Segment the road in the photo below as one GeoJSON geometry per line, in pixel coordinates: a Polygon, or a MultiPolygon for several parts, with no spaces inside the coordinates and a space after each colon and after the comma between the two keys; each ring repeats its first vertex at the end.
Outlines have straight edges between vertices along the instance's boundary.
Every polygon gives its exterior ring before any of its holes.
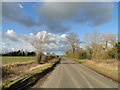
{"type": "Polygon", "coordinates": [[[56,68],[50,75],[47,79],[42,86],[42,88],[118,88],[118,83],[94,71],[76,62],[72,60],[69,60],[65,58],[62,58],[60,63],[56,68]]]}

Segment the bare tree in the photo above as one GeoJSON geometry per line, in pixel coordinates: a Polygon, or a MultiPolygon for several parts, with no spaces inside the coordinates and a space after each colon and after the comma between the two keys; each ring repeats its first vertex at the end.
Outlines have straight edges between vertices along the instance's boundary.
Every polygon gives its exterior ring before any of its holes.
{"type": "Polygon", "coordinates": [[[73,51],[74,54],[76,48],[78,48],[80,43],[81,43],[78,38],[78,35],[75,33],[69,33],[67,37],[66,35],[67,43],[67,44],[71,46],[73,51]]]}
{"type": "Polygon", "coordinates": [[[91,38],[91,34],[89,33],[84,33],[86,34],[82,36],[84,47],[89,49],[90,47],[91,49],[91,43],[92,39],[91,38]]]}
{"type": "Polygon", "coordinates": [[[31,40],[32,38],[31,43],[31,45],[35,48],[36,54],[36,58],[39,64],[40,62],[41,56],[45,48],[45,44],[49,41],[50,36],[44,31],[40,31],[42,32],[36,33],[38,34],[34,36],[33,34],[31,40]]]}
{"type": "Polygon", "coordinates": [[[102,52],[102,46],[100,40],[100,35],[101,37],[100,33],[99,33],[96,31],[92,31],[91,33],[87,33],[83,36],[85,47],[86,45],[87,55],[90,55],[91,53],[91,58],[96,60],[98,63],[99,58],[101,58],[102,54],[101,50],[102,52]],[[91,52],[91,50],[92,50],[92,51],[91,52]]]}
{"type": "Polygon", "coordinates": [[[101,37],[100,33],[96,32],[98,31],[93,31],[91,34],[91,45],[93,54],[92,52],[92,58],[95,58],[98,63],[99,60],[102,56],[102,45],[100,41],[100,35],[101,37]]]}
{"type": "Polygon", "coordinates": [[[43,31],[39,32],[36,36],[32,36],[33,40],[32,39],[31,45],[36,49],[36,53],[43,52],[44,51],[44,47],[47,42],[49,41],[49,37],[50,37],[46,32],[43,31]]]}
{"type": "Polygon", "coordinates": [[[91,45],[90,47],[91,42],[90,33],[84,33],[86,34],[82,36],[83,42],[84,47],[86,52],[87,52],[86,55],[87,53],[87,58],[90,59],[91,59],[92,50],[91,49],[91,45]]]}
{"type": "Polygon", "coordinates": [[[101,41],[106,51],[109,49],[108,44],[112,46],[116,43],[116,35],[114,34],[111,33],[113,32],[105,33],[107,32],[103,33],[101,37],[101,41]]]}

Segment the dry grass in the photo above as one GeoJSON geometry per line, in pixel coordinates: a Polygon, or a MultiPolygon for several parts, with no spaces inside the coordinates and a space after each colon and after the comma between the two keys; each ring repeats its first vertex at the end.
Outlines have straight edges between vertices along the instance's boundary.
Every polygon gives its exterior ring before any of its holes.
{"type": "Polygon", "coordinates": [[[90,60],[86,60],[86,63],[92,64],[102,67],[112,70],[118,71],[118,60],[105,60],[107,61],[104,60],[98,63],[93,62],[95,61],[90,60]]]}
{"type": "Polygon", "coordinates": [[[14,64],[10,64],[2,65],[2,83],[5,84],[9,82],[11,83],[12,82],[17,79],[26,75],[27,74],[34,73],[32,72],[37,73],[41,68],[41,70],[47,68],[52,66],[50,65],[52,65],[57,61],[59,61],[57,59],[53,59],[48,62],[44,64],[39,64],[35,61],[30,61],[22,62],[18,62],[14,64]],[[11,69],[10,66],[9,65],[11,65],[11,69]]]}
{"type": "Polygon", "coordinates": [[[119,81],[120,82],[119,78],[118,80],[118,74],[119,76],[120,72],[118,72],[118,65],[120,62],[119,60],[100,60],[100,62],[98,63],[95,62],[95,60],[89,60],[85,59],[83,60],[71,58],[74,60],[82,64],[95,71],[103,75],[112,79],[116,81],[119,81]]]}
{"type": "Polygon", "coordinates": [[[34,67],[38,64],[34,61],[28,61],[26,62],[20,62],[15,64],[11,64],[11,66],[12,68],[9,67],[9,64],[5,65],[2,65],[2,82],[4,83],[10,80],[13,80],[22,76],[32,71],[28,70],[32,67],[34,67]]]}
{"type": "Polygon", "coordinates": [[[119,74],[118,69],[118,61],[117,60],[113,60],[105,61],[98,63],[93,62],[95,61],[85,60],[87,61],[82,63],[82,64],[97,72],[112,79],[116,81],[120,81],[118,79],[118,74],[119,76],[118,72],[119,74]]]}
{"type": "Polygon", "coordinates": [[[32,67],[28,70],[30,71],[33,71],[42,67],[42,68],[48,66],[48,63],[44,64],[39,64],[34,67],[32,67]]]}
{"type": "Polygon", "coordinates": [[[21,63],[13,64],[12,63],[12,68],[9,68],[8,65],[10,64],[6,65],[2,65],[2,73],[3,75],[2,80],[2,84],[4,87],[8,87],[14,84],[19,81],[20,82],[16,84],[19,85],[23,84],[23,81],[25,84],[24,80],[25,82],[25,79],[27,84],[25,85],[31,84],[32,82],[36,82],[35,81],[39,76],[40,75],[32,77],[34,76],[32,75],[35,75],[39,73],[40,73],[46,69],[51,67],[57,62],[59,61],[55,59],[52,59],[51,61],[45,64],[38,64],[37,62],[33,61],[29,62],[31,61],[24,63],[22,61],[22,65],[21,63]],[[28,83],[28,79],[30,80],[28,83]],[[19,84],[20,83],[22,84],[19,84]]]}

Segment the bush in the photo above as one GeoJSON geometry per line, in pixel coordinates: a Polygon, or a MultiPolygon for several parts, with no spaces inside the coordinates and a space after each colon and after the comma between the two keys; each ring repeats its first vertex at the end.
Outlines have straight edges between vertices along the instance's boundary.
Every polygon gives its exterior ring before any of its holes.
{"type": "Polygon", "coordinates": [[[40,64],[44,64],[47,60],[47,56],[45,55],[43,55],[41,59],[40,64]]]}
{"type": "Polygon", "coordinates": [[[50,58],[53,59],[55,58],[55,55],[50,55],[50,58]]]}
{"type": "Polygon", "coordinates": [[[70,57],[80,59],[86,59],[87,57],[87,56],[86,52],[82,49],[77,49],[73,54],[72,50],[70,50],[66,51],[67,58],[68,57],[70,57]]]}
{"type": "Polygon", "coordinates": [[[38,64],[42,63],[41,62],[41,59],[43,55],[43,53],[39,53],[37,54],[36,55],[36,59],[38,64]]]}
{"type": "Polygon", "coordinates": [[[48,56],[47,59],[47,60],[51,60],[52,59],[51,55],[46,55],[48,56]]]}
{"type": "Polygon", "coordinates": [[[58,58],[59,58],[58,54],[57,57],[58,58]]]}
{"type": "Polygon", "coordinates": [[[44,55],[43,53],[40,53],[36,54],[36,59],[38,64],[43,64],[47,62],[52,59],[59,58],[59,56],[55,55],[49,55],[51,54],[44,55]]]}
{"type": "Polygon", "coordinates": [[[102,54],[102,59],[106,59],[111,58],[109,56],[109,52],[108,54],[109,51],[104,51],[102,54]]]}
{"type": "Polygon", "coordinates": [[[79,59],[86,59],[86,56],[87,58],[86,52],[81,52],[83,53],[79,53],[79,59]]]}
{"type": "Polygon", "coordinates": [[[109,58],[118,60],[120,57],[120,42],[118,43],[117,43],[112,47],[113,48],[108,51],[109,58]]]}

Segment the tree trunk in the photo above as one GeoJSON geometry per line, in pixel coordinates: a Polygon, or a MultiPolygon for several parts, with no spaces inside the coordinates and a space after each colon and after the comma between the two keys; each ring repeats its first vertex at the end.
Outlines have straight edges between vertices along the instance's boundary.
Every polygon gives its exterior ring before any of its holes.
{"type": "Polygon", "coordinates": [[[75,48],[73,48],[73,54],[75,52],[75,48]]]}
{"type": "Polygon", "coordinates": [[[108,50],[108,41],[106,41],[105,51],[106,50],[108,50]]]}

